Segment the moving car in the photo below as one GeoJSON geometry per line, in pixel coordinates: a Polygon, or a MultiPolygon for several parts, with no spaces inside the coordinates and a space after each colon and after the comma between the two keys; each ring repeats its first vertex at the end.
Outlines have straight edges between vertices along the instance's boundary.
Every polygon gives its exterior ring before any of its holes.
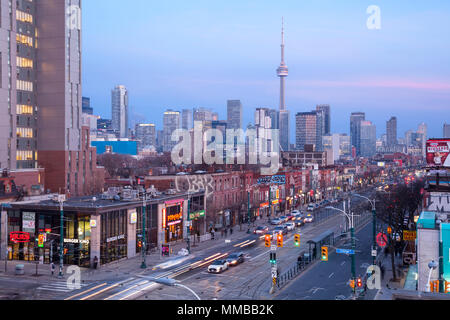
{"type": "Polygon", "coordinates": [[[208,266],[208,272],[213,273],[220,273],[228,269],[229,264],[228,264],[227,260],[217,260],[212,263],[212,264],[208,266]]]}
{"type": "Polygon", "coordinates": [[[264,234],[269,231],[269,228],[266,226],[259,226],[254,230],[254,234],[261,235],[259,234],[264,234]]]}
{"type": "Polygon", "coordinates": [[[312,223],[314,220],[314,216],[312,214],[308,214],[304,219],[304,222],[307,223],[312,223]]]}
{"type": "Polygon", "coordinates": [[[300,227],[305,225],[305,217],[301,216],[300,216],[296,218],[295,223],[297,227],[300,227]]]}
{"type": "Polygon", "coordinates": [[[272,225],[279,225],[283,223],[284,222],[280,219],[272,219],[271,222],[272,225]]]}
{"type": "Polygon", "coordinates": [[[291,210],[291,215],[294,216],[298,215],[296,214],[300,214],[302,213],[298,210],[293,210],[292,212],[291,210]]]}
{"type": "Polygon", "coordinates": [[[285,226],[278,226],[273,230],[273,234],[275,235],[280,234],[280,233],[284,235],[288,233],[287,227],[285,226]]]}
{"type": "Polygon", "coordinates": [[[288,222],[283,225],[286,226],[287,230],[290,231],[294,230],[296,226],[296,223],[292,222],[288,222]]]}
{"type": "Polygon", "coordinates": [[[238,264],[243,263],[245,259],[244,254],[245,253],[239,252],[235,252],[237,253],[233,253],[226,258],[227,263],[228,261],[229,266],[235,266],[238,264]]]}
{"type": "Polygon", "coordinates": [[[287,222],[288,221],[288,217],[284,216],[281,216],[278,218],[284,222],[287,222]]]}
{"type": "Polygon", "coordinates": [[[309,204],[307,208],[307,211],[314,211],[316,207],[315,206],[314,204],[309,204]]]}

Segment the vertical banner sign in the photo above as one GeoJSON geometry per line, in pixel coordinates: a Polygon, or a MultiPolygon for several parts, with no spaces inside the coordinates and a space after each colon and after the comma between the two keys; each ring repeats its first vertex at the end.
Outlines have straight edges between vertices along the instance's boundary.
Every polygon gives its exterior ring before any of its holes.
{"type": "Polygon", "coordinates": [[[27,232],[33,234],[35,233],[35,213],[29,212],[23,212],[22,219],[22,230],[23,232],[27,232]]]}

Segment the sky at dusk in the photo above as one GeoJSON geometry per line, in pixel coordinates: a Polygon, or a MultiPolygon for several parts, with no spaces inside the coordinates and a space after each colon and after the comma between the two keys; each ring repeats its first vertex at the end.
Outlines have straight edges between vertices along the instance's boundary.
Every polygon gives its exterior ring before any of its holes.
{"type": "Polygon", "coordinates": [[[244,109],[244,125],[254,121],[254,110],[258,107],[279,108],[279,80],[275,72],[280,63],[281,19],[284,15],[286,38],[286,62],[289,68],[286,89],[286,105],[291,112],[292,142],[294,143],[295,112],[311,111],[318,104],[330,104],[332,112],[332,132],[348,134],[350,113],[354,111],[366,111],[366,118],[375,122],[378,137],[385,132],[386,122],[392,116],[398,116],[398,137],[403,137],[405,130],[414,129],[423,121],[428,124],[429,137],[441,137],[443,122],[450,123],[450,1],[362,0],[279,0],[237,0],[219,1],[203,0],[149,1],[89,0],[83,2],[83,96],[90,97],[94,113],[106,118],[111,118],[111,88],[121,83],[128,88],[133,121],[154,123],[162,130],[162,113],[169,108],[177,110],[198,107],[210,108],[218,112],[221,119],[226,119],[226,100],[241,99],[244,109]],[[366,11],[369,5],[378,5],[381,10],[381,30],[369,30],[365,24],[369,16],[366,11]]]}

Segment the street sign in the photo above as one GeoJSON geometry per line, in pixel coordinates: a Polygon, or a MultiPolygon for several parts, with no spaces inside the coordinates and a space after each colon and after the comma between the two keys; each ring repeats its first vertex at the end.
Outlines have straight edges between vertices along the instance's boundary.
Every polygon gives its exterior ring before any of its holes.
{"type": "Polygon", "coordinates": [[[341,254],[354,255],[355,253],[355,251],[350,249],[336,249],[336,253],[341,254]]]}
{"type": "Polygon", "coordinates": [[[277,251],[277,246],[275,245],[271,245],[271,251],[277,251]]]}
{"type": "Polygon", "coordinates": [[[379,233],[376,238],[377,244],[382,248],[384,248],[387,244],[387,240],[388,240],[386,235],[383,233],[379,233]]]}
{"type": "Polygon", "coordinates": [[[406,241],[415,241],[417,236],[417,235],[416,231],[410,231],[404,230],[403,233],[403,240],[406,241]]]}
{"type": "Polygon", "coordinates": [[[277,278],[277,267],[276,264],[273,268],[272,266],[271,272],[272,278],[277,278]]]}
{"type": "Polygon", "coordinates": [[[372,257],[376,257],[377,255],[377,250],[372,250],[372,257]]]}

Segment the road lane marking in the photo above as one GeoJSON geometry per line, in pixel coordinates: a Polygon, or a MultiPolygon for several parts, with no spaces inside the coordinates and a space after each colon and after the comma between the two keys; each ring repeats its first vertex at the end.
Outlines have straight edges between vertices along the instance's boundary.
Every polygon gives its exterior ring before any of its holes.
{"type": "Polygon", "coordinates": [[[342,267],[346,262],[344,260],[341,264],[342,267]]]}
{"type": "Polygon", "coordinates": [[[329,277],[329,279],[335,274],[333,273],[331,273],[329,277]]]}
{"type": "Polygon", "coordinates": [[[106,281],[105,283],[103,283],[99,285],[89,289],[77,294],[70,297],[63,299],[66,300],[70,300],[74,298],[82,295],[89,292],[101,287],[105,286],[106,285],[107,285],[106,281]]]}

